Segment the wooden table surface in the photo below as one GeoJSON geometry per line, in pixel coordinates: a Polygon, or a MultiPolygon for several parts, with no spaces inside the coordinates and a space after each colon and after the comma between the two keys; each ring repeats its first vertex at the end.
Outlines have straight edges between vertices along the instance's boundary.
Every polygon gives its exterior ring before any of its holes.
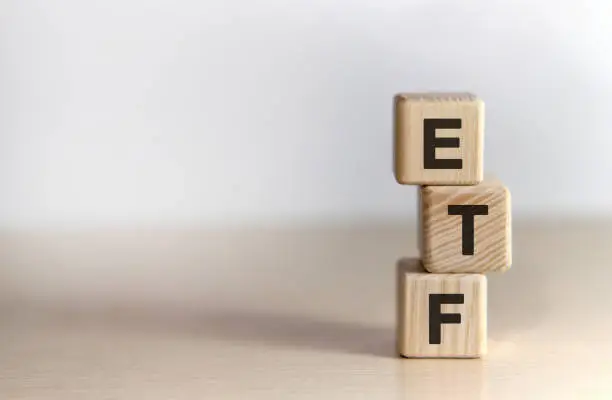
{"type": "Polygon", "coordinates": [[[0,236],[0,282],[2,311],[0,329],[0,398],[9,400],[136,399],[470,399],[612,399],[612,222],[518,222],[514,229],[514,265],[508,273],[489,276],[489,354],[482,360],[400,360],[395,353],[395,262],[399,257],[416,255],[413,224],[213,232],[190,230],[137,230],[49,233],[6,233],[0,236]]]}

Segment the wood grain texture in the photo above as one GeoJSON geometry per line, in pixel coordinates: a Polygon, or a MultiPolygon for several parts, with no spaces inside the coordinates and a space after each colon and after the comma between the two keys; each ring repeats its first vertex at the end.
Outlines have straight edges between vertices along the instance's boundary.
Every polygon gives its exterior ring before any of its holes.
{"type": "Polygon", "coordinates": [[[484,104],[477,96],[469,93],[405,93],[394,96],[394,173],[396,181],[401,184],[416,185],[472,185],[481,182],[483,178],[484,104]],[[436,129],[436,138],[452,137],[459,138],[459,148],[436,148],[435,152],[438,159],[463,159],[462,169],[424,169],[424,122],[425,118],[461,118],[461,129],[436,129]]]}
{"type": "Polygon", "coordinates": [[[473,186],[421,186],[419,200],[420,205],[419,224],[420,230],[419,245],[424,266],[431,273],[475,273],[502,272],[510,268],[512,263],[511,198],[509,190],[498,180],[487,177],[481,184],[473,186]],[[449,205],[488,205],[488,215],[474,215],[474,238],[473,255],[464,255],[462,246],[463,240],[462,224],[463,217],[459,215],[449,215],[449,205]]]}
{"type": "Polygon", "coordinates": [[[397,262],[397,350],[399,355],[408,358],[476,358],[486,356],[487,348],[487,278],[481,274],[439,274],[427,273],[418,258],[403,258],[397,262]],[[460,324],[441,324],[441,344],[430,344],[429,337],[429,294],[463,294],[464,304],[443,304],[440,311],[445,314],[461,314],[460,324]]]}

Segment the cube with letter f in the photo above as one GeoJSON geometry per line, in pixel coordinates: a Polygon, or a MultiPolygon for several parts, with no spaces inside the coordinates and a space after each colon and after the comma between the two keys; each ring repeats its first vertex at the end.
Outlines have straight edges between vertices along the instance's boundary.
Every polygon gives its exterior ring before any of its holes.
{"type": "Polygon", "coordinates": [[[403,258],[397,263],[397,351],[401,356],[409,358],[476,358],[484,356],[487,351],[487,280],[484,274],[442,274],[428,273],[423,267],[419,259],[403,258]]]}

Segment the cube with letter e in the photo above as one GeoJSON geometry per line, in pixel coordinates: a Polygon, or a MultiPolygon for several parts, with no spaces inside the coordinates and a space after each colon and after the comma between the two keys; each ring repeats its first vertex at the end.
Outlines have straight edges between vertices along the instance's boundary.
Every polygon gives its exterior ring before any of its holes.
{"type": "Polygon", "coordinates": [[[484,103],[476,96],[468,93],[434,93],[420,94],[396,94],[394,105],[394,174],[398,183],[409,185],[473,185],[482,181],[483,174],[484,103]]]}

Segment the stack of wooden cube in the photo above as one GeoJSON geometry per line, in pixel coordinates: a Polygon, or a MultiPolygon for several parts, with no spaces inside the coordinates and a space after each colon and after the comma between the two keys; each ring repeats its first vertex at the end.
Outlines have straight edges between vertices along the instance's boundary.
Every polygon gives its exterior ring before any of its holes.
{"type": "Polygon", "coordinates": [[[404,258],[398,261],[397,294],[397,345],[399,354],[404,357],[475,358],[484,356],[487,351],[487,272],[505,272],[511,265],[511,204],[509,191],[500,181],[484,176],[484,103],[476,95],[460,93],[409,93],[396,95],[394,103],[394,174],[398,184],[419,186],[419,220],[418,235],[420,258],[404,258]]]}

